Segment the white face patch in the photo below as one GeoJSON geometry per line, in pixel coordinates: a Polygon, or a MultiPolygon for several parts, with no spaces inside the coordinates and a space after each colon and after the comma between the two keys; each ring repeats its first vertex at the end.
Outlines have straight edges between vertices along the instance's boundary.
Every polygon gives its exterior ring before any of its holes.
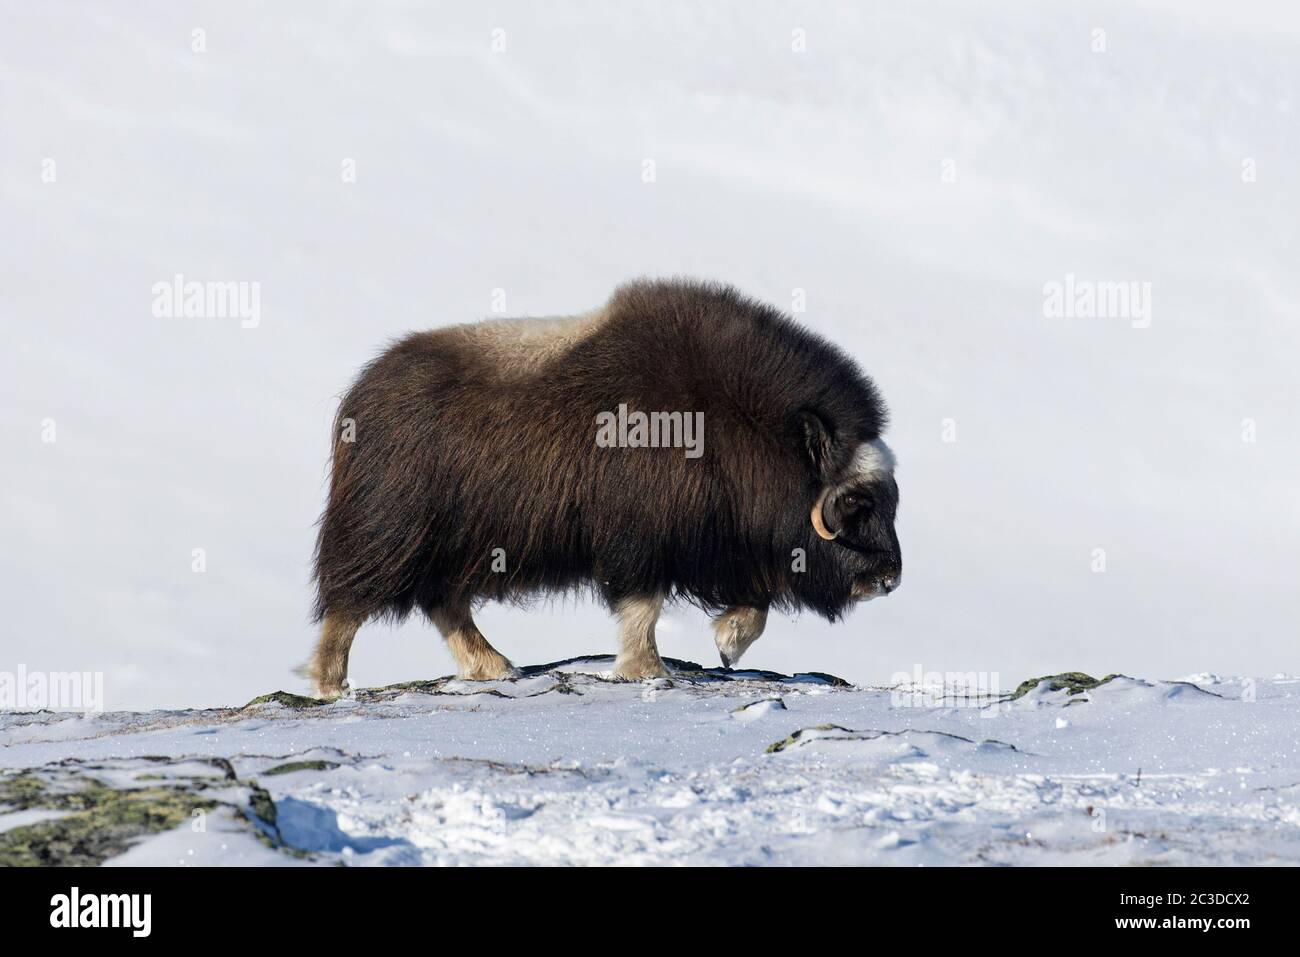
{"type": "Polygon", "coordinates": [[[893,452],[882,440],[878,439],[861,445],[856,452],[848,470],[849,475],[866,479],[884,475],[892,475],[896,462],[893,452]]]}

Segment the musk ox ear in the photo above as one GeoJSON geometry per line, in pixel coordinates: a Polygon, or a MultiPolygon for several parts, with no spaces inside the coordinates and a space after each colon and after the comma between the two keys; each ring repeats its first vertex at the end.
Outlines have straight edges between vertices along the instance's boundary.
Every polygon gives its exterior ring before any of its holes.
{"type": "Polygon", "coordinates": [[[820,416],[809,410],[800,411],[798,418],[805,450],[814,469],[824,485],[829,484],[834,472],[834,437],[830,428],[820,416]]]}

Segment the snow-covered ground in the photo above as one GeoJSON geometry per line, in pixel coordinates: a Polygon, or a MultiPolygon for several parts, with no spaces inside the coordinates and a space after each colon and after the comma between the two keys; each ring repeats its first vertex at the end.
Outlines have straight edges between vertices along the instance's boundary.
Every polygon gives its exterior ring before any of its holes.
{"type": "Polygon", "coordinates": [[[368,691],[325,705],[283,694],[242,708],[87,715],[40,713],[0,717],[0,853],[0,862],[18,854],[66,855],[78,818],[98,813],[97,835],[116,831],[118,845],[100,853],[112,864],[769,864],[1300,864],[1300,678],[1227,679],[1205,674],[1167,682],[1116,677],[1095,687],[1050,681],[965,698],[952,684],[946,701],[918,701],[910,688],[854,688],[825,675],[782,676],[759,672],[677,671],[672,679],[630,684],[605,679],[608,661],[584,659],[536,669],[520,680],[481,683],[444,679],[368,691]],[[155,823],[142,826],[141,805],[161,804],[155,823]]]}

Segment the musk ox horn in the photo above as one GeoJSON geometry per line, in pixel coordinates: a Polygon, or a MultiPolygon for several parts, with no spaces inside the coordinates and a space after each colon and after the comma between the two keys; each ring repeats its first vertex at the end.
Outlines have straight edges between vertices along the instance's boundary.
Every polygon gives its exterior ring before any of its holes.
{"type": "Polygon", "coordinates": [[[813,505],[811,512],[811,521],[815,531],[821,538],[828,541],[833,540],[839,535],[838,531],[832,532],[825,525],[822,512],[823,504],[831,488],[827,487],[822,491],[813,505]]]}

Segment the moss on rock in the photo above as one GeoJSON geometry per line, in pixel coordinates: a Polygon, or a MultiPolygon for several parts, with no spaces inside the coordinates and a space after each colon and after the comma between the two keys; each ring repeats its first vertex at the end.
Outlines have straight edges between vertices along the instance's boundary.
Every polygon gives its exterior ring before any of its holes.
{"type": "Polygon", "coordinates": [[[730,709],[730,714],[737,714],[742,713],[749,709],[759,707],[763,705],[772,705],[774,710],[788,710],[782,698],[776,697],[769,697],[746,703],[730,709]]]}
{"type": "Polygon", "coordinates": [[[209,810],[219,802],[180,787],[156,787],[116,790],[95,779],[85,779],[77,790],[55,789],[34,775],[19,775],[0,783],[0,801],[17,810],[46,810],[64,812],[62,817],[0,831],[0,866],[94,866],[126,850],[144,836],[176,828],[197,810],[209,810]]]}
{"type": "Polygon", "coordinates": [[[249,808],[259,821],[275,832],[278,839],[277,818],[277,812],[275,804],[269,793],[259,786],[253,785],[250,789],[249,808]]]}
{"type": "Polygon", "coordinates": [[[265,776],[271,776],[292,773],[307,770],[325,771],[334,769],[341,766],[337,763],[323,760],[305,760],[284,763],[261,772],[265,776]]]}
{"type": "MultiPolygon", "coordinates": [[[[69,760],[0,776],[0,813],[30,811],[53,812],[44,819],[0,832],[0,866],[95,866],[122,853],[146,837],[181,827],[198,812],[226,808],[267,845],[299,857],[301,853],[285,845],[277,826],[277,808],[270,794],[254,782],[241,781],[226,758],[142,758],[111,762],[113,772],[130,776],[113,785],[89,772],[106,769],[104,765],[69,760]],[[221,772],[216,778],[193,765],[211,766],[221,772]]],[[[330,762],[300,762],[311,767],[330,762]]]]}
{"type": "Polygon", "coordinates": [[[1018,699],[1038,687],[1039,684],[1045,681],[1049,682],[1048,690],[1053,692],[1065,690],[1071,697],[1093,689],[1109,682],[1121,675],[1111,674],[1101,679],[1096,679],[1085,673],[1079,672],[1066,672],[1058,674],[1029,679],[1020,684],[1009,700],[1018,699]]]}
{"type": "Polygon", "coordinates": [[[785,738],[770,745],[765,749],[765,753],[778,753],[800,742],[802,737],[811,731],[839,731],[851,735],[855,733],[850,729],[830,723],[797,730],[785,738]]]}
{"type": "Polygon", "coordinates": [[[241,710],[245,710],[262,704],[275,703],[294,709],[307,709],[322,706],[328,703],[324,700],[295,694],[281,690],[257,697],[247,703],[241,710]]]}

